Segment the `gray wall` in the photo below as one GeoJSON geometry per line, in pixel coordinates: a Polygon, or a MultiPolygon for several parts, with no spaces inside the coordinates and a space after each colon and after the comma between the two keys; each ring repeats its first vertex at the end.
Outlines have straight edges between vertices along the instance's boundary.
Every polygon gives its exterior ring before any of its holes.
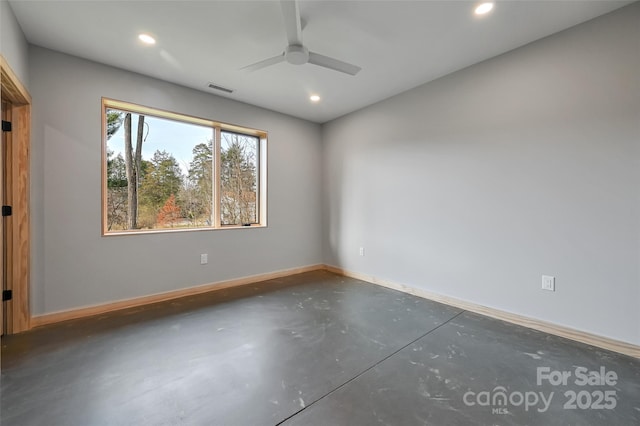
{"type": "Polygon", "coordinates": [[[28,88],[28,45],[26,40],[9,4],[6,0],[0,0],[0,52],[6,60],[23,85],[28,88]]]}
{"type": "Polygon", "coordinates": [[[640,27],[640,4],[636,4],[435,81],[324,125],[323,130],[324,257],[328,264],[507,311],[640,345],[640,27]],[[556,293],[540,290],[542,274],[556,276],[556,293]],[[359,246],[365,247],[365,257],[359,256],[359,246]]]}
{"type": "Polygon", "coordinates": [[[321,263],[321,126],[298,119],[37,47],[30,46],[30,90],[33,97],[32,148],[32,313],[36,315],[194,286],[207,283],[321,263]],[[268,131],[268,228],[245,229],[108,237],[101,237],[101,100],[103,96],[268,131]],[[209,265],[199,265],[200,253],[209,253],[209,265]]]}
{"type": "Polygon", "coordinates": [[[451,75],[322,126],[32,46],[27,59],[24,37],[14,30],[7,49],[7,3],[2,1],[2,51],[34,97],[32,146],[32,311],[36,315],[321,262],[508,311],[630,342],[640,344],[640,105],[639,3],[451,75]],[[113,237],[100,237],[100,96],[139,103],[269,131],[269,228],[113,237]],[[557,276],[557,292],[540,291],[541,274],[557,276]],[[199,253],[209,252],[210,264],[199,266],[199,253]],[[366,256],[357,255],[362,245],[366,256]]]}

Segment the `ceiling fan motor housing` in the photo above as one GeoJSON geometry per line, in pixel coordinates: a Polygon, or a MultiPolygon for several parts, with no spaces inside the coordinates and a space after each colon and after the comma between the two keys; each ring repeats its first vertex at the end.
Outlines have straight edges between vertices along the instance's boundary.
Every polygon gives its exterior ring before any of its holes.
{"type": "Polygon", "coordinates": [[[301,45],[289,45],[285,51],[285,58],[287,62],[291,64],[298,65],[306,64],[309,59],[309,52],[307,48],[301,45]]]}

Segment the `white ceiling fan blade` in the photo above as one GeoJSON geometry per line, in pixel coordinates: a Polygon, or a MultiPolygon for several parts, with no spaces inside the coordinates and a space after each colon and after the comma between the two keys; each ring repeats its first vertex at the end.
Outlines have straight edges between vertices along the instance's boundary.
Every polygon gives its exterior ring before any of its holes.
{"type": "Polygon", "coordinates": [[[308,62],[312,64],[331,69],[351,75],[356,75],[362,68],[336,59],[312,52],[309,52],[309,58],[308,62]]]}
{"type": "Polygon", "coordinates": [[[253,64],[241,68],[241,70],[250,71],[256,71],[269,66],[285,61],[284,53],[277,56],[263,60],[253,64]]]}
{"type": "Polygon", "coordinates": [[[287,35],[288,45],[302,45],[302,35],[301,22],[298,3],[296,0],[281,0],[281,8],[285,26],[285,30],[287,35]]]}

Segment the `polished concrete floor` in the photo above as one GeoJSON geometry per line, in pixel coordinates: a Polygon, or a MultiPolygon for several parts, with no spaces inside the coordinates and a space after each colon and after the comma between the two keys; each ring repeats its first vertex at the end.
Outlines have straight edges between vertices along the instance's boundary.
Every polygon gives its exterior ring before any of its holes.
{"type": "Polygon", "coordinates": [[[323,271],[318,271],[252,285],[50,326],[2,339],[1,425],[87,426],[92,425],[375,425],[640,425],[640,360],[605,351],[323,271]]]}

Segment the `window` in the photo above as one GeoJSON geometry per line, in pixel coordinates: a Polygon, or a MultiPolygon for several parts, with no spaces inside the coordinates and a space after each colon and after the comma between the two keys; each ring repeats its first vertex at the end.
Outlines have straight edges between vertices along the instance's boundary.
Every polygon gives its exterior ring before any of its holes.
{"type": "Polygon", "coordinates": [[[103,98],[103,234],[177,230],[210,229],[238,227],[266,226],[266,144],[267,136],[265,132],[103,98]]]}

